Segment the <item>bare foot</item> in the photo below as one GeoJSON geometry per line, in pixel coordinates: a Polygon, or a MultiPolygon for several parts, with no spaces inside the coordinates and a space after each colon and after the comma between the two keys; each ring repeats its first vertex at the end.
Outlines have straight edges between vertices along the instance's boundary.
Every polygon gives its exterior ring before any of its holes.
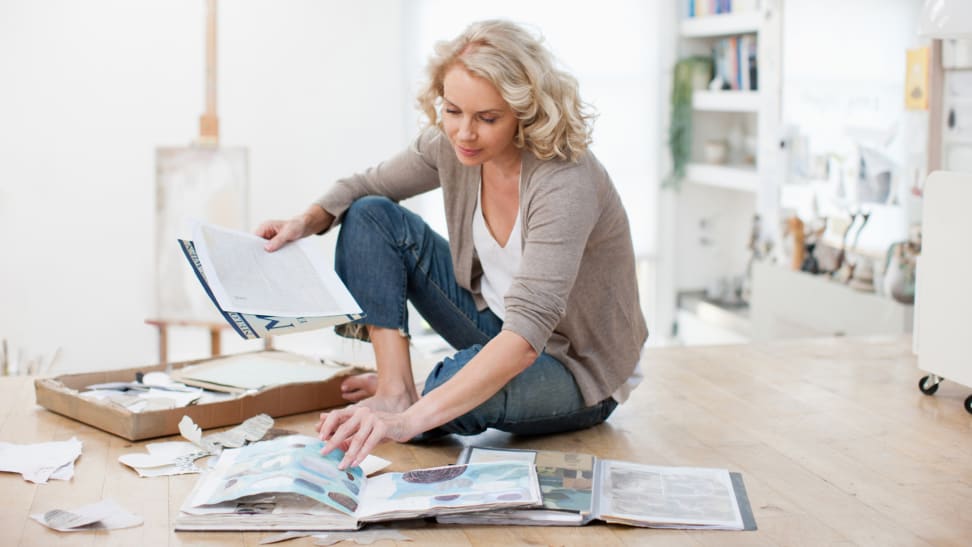
{"type": "Polygon", "coordinates": [[[368,398],[374,396],[377,390],[377,373],[365,373],[363,374],[355,375],[348,378],[342,382],[341,387],[342,397],[346,400],[352,402],[358,402],[368,398]]]}

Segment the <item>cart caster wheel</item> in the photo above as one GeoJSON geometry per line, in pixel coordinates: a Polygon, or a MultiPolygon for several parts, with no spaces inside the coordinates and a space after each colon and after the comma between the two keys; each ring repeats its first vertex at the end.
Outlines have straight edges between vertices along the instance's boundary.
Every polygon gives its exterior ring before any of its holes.
{"type": "MultiPolygon", "coordinates": [[[[926,375],[921,378],[918,385],[919,389],[923,394],[928,395],[932,395],[938,390],[940,381],[933,384],[928,384],[931,377],[926,375]]],[[[968,404],[972,401],[967,400],[966,405],[967,409],[969,408],[968,404]]]]}
{"type": "Polygon", "coordinates": [[[972,395],[971,395],[965,399],[964,404],[965,410],[971,414],[972,414],[972,395]]]}

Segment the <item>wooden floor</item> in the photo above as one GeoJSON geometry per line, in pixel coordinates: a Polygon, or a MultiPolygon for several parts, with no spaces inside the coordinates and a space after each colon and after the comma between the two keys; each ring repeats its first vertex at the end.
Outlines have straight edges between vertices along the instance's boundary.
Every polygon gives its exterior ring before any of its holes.
{"type": "MultiPolygon", "coordinates": [[[[963,401],[972,389],[945,382],[934,397],[923,396],[916,387],[920,376],[907,339],[872,338],[785,342],[763,345],[665,349],[648,352],[644,362],[646,380],[603,426],[579,433],[532,439],[489,433],[470,439],[450,439],[431,445],[382,445],[376,453],[394,462],[393,471],[454,462],[463,442],[590,452],[599,456],[657,464],[723,467],[743,473],[759,530],[754,532],[694,532],[642,529],[594,524],[582,528],[410,526],[402,531],[418,544],[497,545],[819,546],[823,545],[926,546],[971,545],[972,537],[972,416],[964,412],[963,401]]],[[[138,450],[143,443],[130,443],[36,407],[31,384],[23,378],[0,379],[0,441],[27,443],[78,438],[85,444],[73,481],[34,485],[11,473],[0,474],[0,545],[235,545],[256,545],[265,533],[174,533],[170,524],[196,476],[143,479],[116,461],[119,455],[138,450]],[[50,531],[29,519],[27,514],[95,502],[108,496],[145,519],[145,525],[127,530],[65,534],[50,531]]],[[[311,433],[314,414],[278,419],[277,426],[311,433]]],[[[307,537],[283,545],[313,545],[307,537]]]]}

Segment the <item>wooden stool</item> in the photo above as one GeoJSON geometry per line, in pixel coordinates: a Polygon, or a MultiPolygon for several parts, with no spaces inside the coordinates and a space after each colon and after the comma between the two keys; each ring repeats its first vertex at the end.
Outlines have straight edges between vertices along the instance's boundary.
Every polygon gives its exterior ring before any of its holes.
{"type": "MultiPolygon", "coordinates": [[[[210,338],[210,353],[213,358],[221,354],[221,331],[230,329],[229,325],[224,322],[178,319],[167,319],[151,318],[145,320],[145,323],[157,327],[159,334],[159,364],[168,364],[168,353],[167,349],[168,339],[168,330],[169,326],[182,327],[202,327],[209,330],[210,338]]],[[[269,336],[264,339],[264,349],[272,349],[272,340],[269,336]]]]}

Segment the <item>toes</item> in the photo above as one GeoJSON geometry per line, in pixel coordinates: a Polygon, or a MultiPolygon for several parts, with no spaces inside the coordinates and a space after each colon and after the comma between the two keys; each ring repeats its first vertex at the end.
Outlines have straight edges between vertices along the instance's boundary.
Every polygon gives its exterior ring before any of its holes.
{"type": "Polygon", "coordinates": [[[373,394],[377,386],[377,375],[373,373],[368,373],[352,376],[344,380],[341,385],[342,392],[347,393],[358,391],[370,392],[373,394]]]}
{"type": "Polygon", "coordinates": [[[377,375],[373,373],[366,373],[352,376],[344,380],[341,385],[342,397],[346,400],[352,402],[358,402],[374,395],[377,387],[377,375]]]}

